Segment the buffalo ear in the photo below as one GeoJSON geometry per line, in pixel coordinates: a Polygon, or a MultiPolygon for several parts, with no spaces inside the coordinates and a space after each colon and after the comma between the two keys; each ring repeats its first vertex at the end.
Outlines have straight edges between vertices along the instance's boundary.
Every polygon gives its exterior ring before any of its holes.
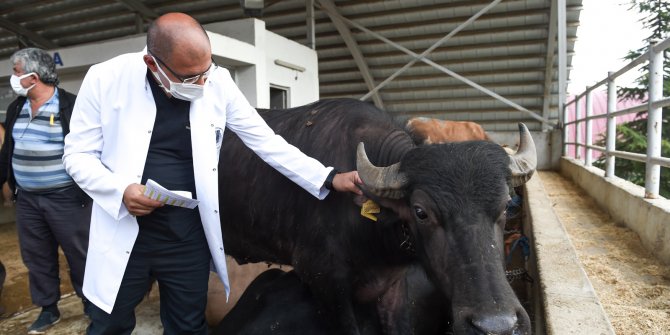
{"type": "Polygon", "coordinates": [[[408,221],[412,219],[410,210],[404,199],[395,199],[380,197],[373,194],[363,189],[364,195],[358,195],[354,197],[354,202],[358,207],[362,207],[364,202],[371,200],[378,204],[381,207],[393,211],[400,219],[404,221],[408,221]]]}

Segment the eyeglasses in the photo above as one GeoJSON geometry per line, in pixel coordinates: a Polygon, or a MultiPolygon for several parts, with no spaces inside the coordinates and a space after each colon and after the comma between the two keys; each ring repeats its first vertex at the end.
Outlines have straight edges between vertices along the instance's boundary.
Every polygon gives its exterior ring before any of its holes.
{"type": "Polygon", "coordinates": [[[166,68],[170,72],[180,81],[185,84],[193,84],[200,80],[200,78],[205,78],[209,77],[210,73],[219,66],[212,60],[209,68],[204,72],[200,74],[193,76],[189,77],[185,77],[178,74],[174,71],[164,62],[156,56],[152,54],[152,56],[166,68]]]}

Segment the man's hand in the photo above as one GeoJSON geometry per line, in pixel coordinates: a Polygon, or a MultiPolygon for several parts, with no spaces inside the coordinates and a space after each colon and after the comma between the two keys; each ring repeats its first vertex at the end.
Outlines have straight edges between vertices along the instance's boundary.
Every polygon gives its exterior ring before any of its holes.
{"type": "Polygon", "coordinates": [[[351,192],[359,195],[363,194],[358,185],[362,185],[363,183],[359,176],[357,171],[352,171],[344,173],[339,173],[334,176],[332,184],[334,189],[339,192],[351,192]]]}
{"type": "Polygon", "coordinates": [[[164,205],[162,202],[152,199],[148,197],[143,194],[145,186],[140,184],[130,184],[125,190],[123,196],[123,201],[130,214],[136,216],[142,216],[150,214],[153,210],[164,205]]]}

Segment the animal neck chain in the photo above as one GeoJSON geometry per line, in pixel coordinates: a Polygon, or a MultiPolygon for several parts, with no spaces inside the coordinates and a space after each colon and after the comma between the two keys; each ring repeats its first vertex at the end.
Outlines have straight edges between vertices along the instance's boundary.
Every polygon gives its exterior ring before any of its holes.
{"type": "Polygon", "coordinates": [[[505,271],[506,277],[509,283],[513,282],[517,279],[522,279],[532,284],[534,280],[533,279],[528,273],[526,269],[524,268],[516,268],[518,269],[507,270],[505,271]]]}

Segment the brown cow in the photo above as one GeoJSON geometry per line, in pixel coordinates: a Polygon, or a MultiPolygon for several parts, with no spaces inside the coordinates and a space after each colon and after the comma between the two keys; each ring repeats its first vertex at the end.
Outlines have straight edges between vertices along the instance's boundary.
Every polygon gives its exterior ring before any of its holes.
{"type": "Polygon", "coordinates": [[[421,117],[416,117],[408,120],[405,126],[406,131],[408,131],[416,144],[436,144],[450,142],[457,142],[473,140],[491,140],[481,126],[473,122],[465,121],[453,121],[436,119],[421,117]]]}

